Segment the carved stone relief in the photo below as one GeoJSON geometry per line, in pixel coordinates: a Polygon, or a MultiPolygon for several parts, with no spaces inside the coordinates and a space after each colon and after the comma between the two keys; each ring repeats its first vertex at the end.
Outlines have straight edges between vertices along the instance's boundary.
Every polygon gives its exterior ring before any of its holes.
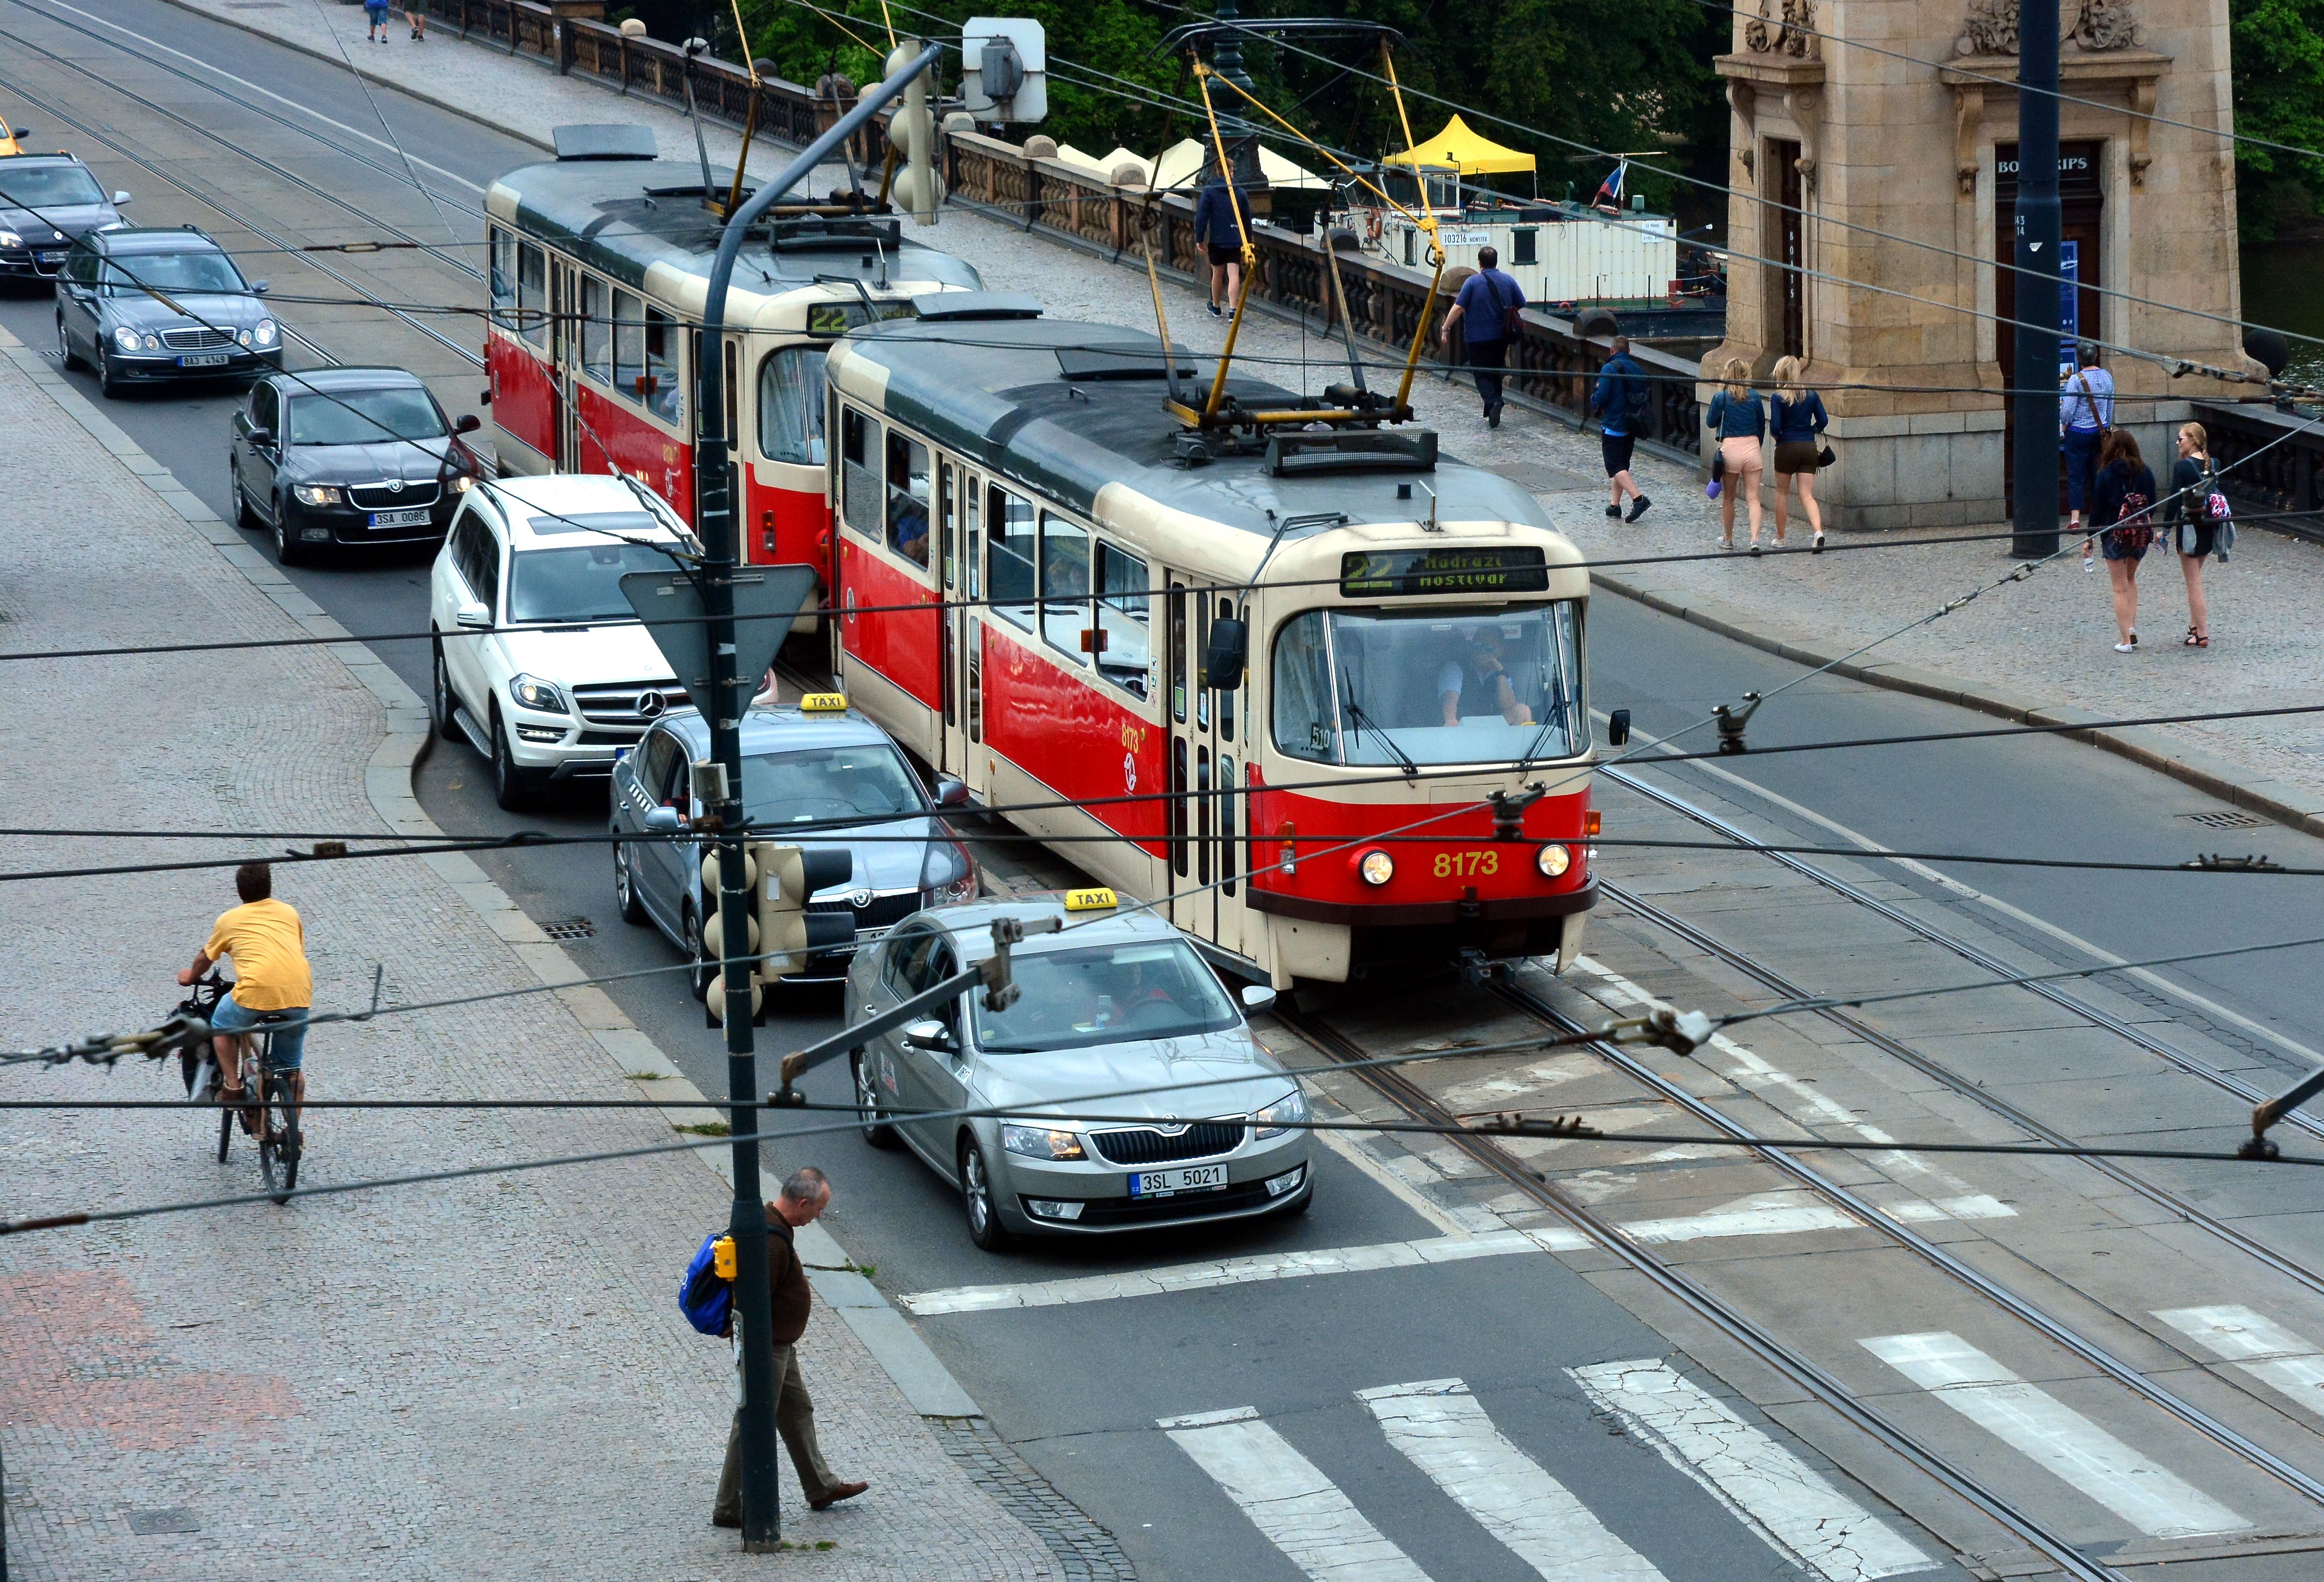
{"type": "Polygon", "coordinates": [[[1781,53],[1803,60],[1816,54],[1816,23],[1813,0],[1780,0],[1780,19],[1769,12],[1770,0],[1760,0],[1758,14],[1746,23],[1743,38],[1747,49],[1757,53],[1781,53]]]}
{"type": "MultiPolygon", "coordinates": [[[[2136,47],[2143,42],[2143,32],[2129,0],[2078,0],[2076,14],[2065,35],[2088,52],[2103,52],[2136,47]]],[[[2018,0],[1970,0],[1961,33],[1954,45],[1957,55],[2017,55],[2020,51],[2018,0]]]]}

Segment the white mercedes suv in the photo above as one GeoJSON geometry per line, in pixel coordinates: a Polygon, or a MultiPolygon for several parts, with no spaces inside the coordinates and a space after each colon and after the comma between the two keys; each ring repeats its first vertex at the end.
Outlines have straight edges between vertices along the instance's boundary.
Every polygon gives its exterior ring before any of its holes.
{"type": "Polygon", "coordinates": [[[466,495],[431,572],[432,719],[439,736],[463,735],[493,763],[497,801],[505,809],[525,808],[554,780],[609,775],[618,752],[633,745],[661,713],[688,701],[673,671],[621,591],[620,578],[630,571],[671,570],[678,563],[666,550],[687,552],[695,543],[681,519],[650,490],[616,476],[560,474],[482,482],[466,495]]]}

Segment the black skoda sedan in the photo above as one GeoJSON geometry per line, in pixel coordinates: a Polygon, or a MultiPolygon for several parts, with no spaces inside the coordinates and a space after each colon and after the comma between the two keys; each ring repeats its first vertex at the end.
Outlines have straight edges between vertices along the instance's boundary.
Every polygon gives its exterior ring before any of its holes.
{"type": "Polygon", "coordinates": [[[418,376],[394,368],[343,367],[273,375],[256,381],[233,421],[228,457],[240,525],[271,531],[279,560],[294,565],[341,547],[435,542],[444,538],[460,498],[484,472],[483,461],[460,438],[481,426],[473,414],[451,421],[418,376]]]}

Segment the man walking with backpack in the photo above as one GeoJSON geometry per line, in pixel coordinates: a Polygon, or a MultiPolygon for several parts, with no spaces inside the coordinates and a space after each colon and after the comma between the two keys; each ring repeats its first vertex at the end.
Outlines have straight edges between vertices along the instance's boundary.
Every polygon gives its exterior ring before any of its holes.
{"type": "Polygon", "coordinates": [[[1617,335],[1610,341],[1612,354],[1603,366],[1592,393],[1591,410],[1600,421],[1602,457],[1612,495],[1605,513],[1609,520],[1621,518],[1624,495],[1633,497],[1627,521],[1635,523],[1652,504],[1630,473],[1637,432],[1650,412],[1650,384],[1643,369],[1630,356],[1628,338],[1617,335]]]}
{"type": "Polygon", "coordinates": [[[1479,271],[1462,285],[1441,332],[1441,343],[1449,350],[1456,326],[1462,328],[1466,358],[1472,370],[1489,428],[1499,429],[1503,407],[1503,375],[1508,346],[1517,334],[1526,297],[1516,279],[1498,269],[1498,250],[1487,245],[1479,249],[1479,271]]]}
{"type": "MultiPolygon", "coordinates": [[[[812,1308],[812,1290],[794,1246],[794,1232],[815,1220],[829,1204],[832,1190],[824,1173],[813,1167],[802,1167],[786,1180],[774,1202],[767,1206],[773,1371],[778,1383],[775,1412],[777,1429],[794,1465],[811,1510],[818,1511],[866,1492],[868,1483],[836,1480],[822,1458],[816,1439],[813,1404],[805,1385],[796,1350],[812,1308]]],[[[741,1527],[741,1411],[737,1404],[711,1518],[716,1527],[741,1527]]],[[[730,1305],[724,1332],[733,1332],[730,1305]]]]}

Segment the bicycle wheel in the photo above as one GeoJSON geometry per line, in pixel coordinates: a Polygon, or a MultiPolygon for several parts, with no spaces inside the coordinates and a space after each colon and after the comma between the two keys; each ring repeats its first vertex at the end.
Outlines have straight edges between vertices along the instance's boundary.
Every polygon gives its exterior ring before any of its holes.
{"type": "Polygon", "coordinates": [[[292,1080],[288,1075],[275,1074],[268,1078],[269,1132],[273,1137],[280,1178],[276,1203],[286,1202],[288,1195],[296,1189],[303,1143],[299,1108],[293,1095],[292,1080]]]}
{"type": "Polygon", "coordinates": [[[235,1113],[232,1108],[221,1107],[219,1116],[219,1126],[217,1160],[223,1164],[229,1159],[230,1143],[235,1113]]]}

